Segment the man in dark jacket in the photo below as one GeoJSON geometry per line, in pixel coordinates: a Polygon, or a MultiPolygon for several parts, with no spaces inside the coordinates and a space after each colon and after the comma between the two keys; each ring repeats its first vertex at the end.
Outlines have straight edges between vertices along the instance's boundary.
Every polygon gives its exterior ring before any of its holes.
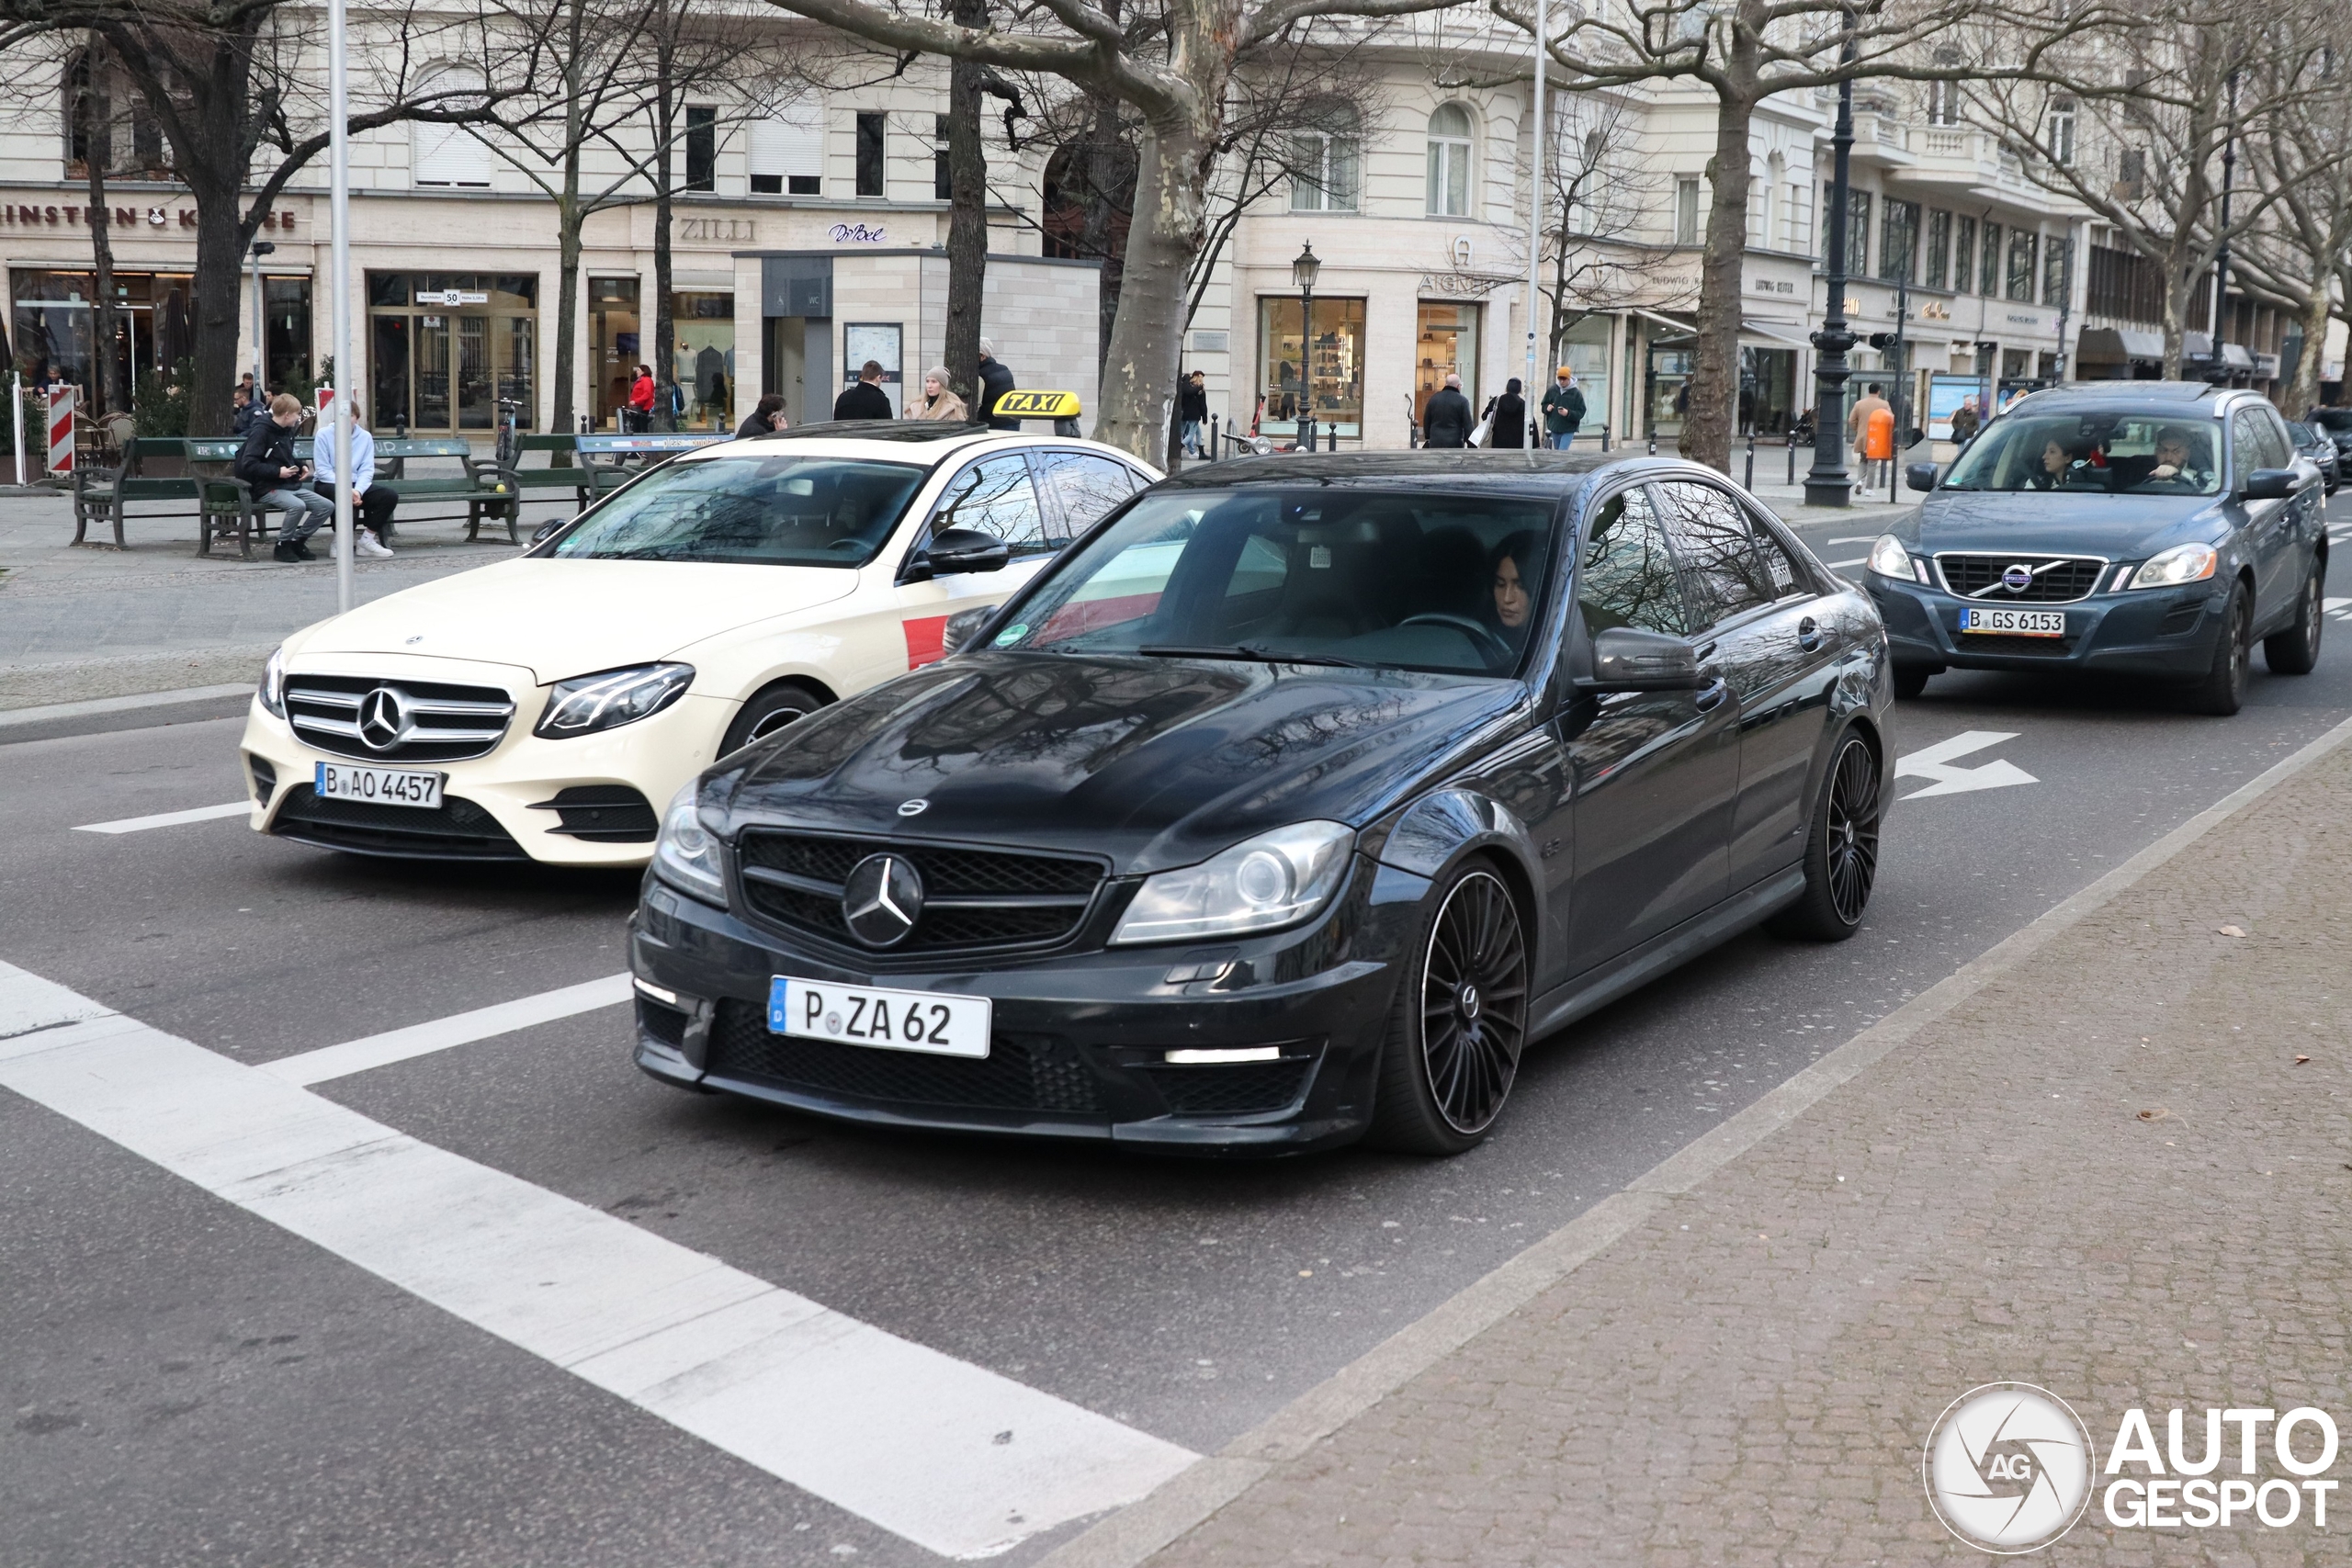
{"type": "Polygon", "coordinates": [[[247,436],[260,413],[253,401],[249,384],[242,384],[232,391],[232,434],[240,438],[247,436]]]}
{"type": "Polygon", "coordinates": [[[1521,379],[1513,378],[1508,380],[1505,392],[1495,400],[1492,410],[1493,425],[1488,444],[1492,448],[1523,448],[1528,445],[1529,419],[1521,379]]]}
{"type": "Polygon", "coordinates": [[[1443,387],[1429,398],[1423,415],[1424,443],[1426,446],[1457,448],[1466,446],[1468,436],[1475,423],[1470,404],[1461,389],[1461,379],[1456,372],[1445,376],[1443,387]]]}
{"type": "Polygon", "coordinates": [[[1182,450],[1187,456],[1198,457],[1202,455],[1202,434],[1208,418],[1208,406],[1204,372],[1194,369],[1182,382],[1180,395],[1180,434],[1182,450]]]}
{"type": "Polygon", "coordinates": [[[1556,449],[1569,449],[1589,410],[1582,390],[1575,386],[1571,368],[1564,365],[1557,368],[1555,384],[1544,393],[1542,405],[1548,445],[1556,449]]]}
{"type": "Polygon", "coordinates": [[[301,485],[309,470],[293,457],[293,433],[303,418],[303,406],[290,395],[279,394],[271,401],[267,417],[254,420],[232,467],[235,477],[244,481],[260,505],[282,509],[287,515],[273,557],[282,562],[313,559],[302,541],[334,519],[334,502],[301,485]]]}
{"type": "Polygon", "coordinates": [[[880,385],[883,370],[879,363],[869,359],[862,365],[858,382],[843,391],[836,400],[831,416],[836,420],[890,420],[896,416],[888,397],[880,385]]]}
{"type": "Polygon", "coordinates": [[[995,357],[992,341],[983,338],[979,344],[978,372],[980,386],[975,418],[985,422],[993,429],[1019,431],[1020,422],[1014,419],[995,417],[993,411],[1000,397],[1016,389],[1013,373],[995,357]]]}

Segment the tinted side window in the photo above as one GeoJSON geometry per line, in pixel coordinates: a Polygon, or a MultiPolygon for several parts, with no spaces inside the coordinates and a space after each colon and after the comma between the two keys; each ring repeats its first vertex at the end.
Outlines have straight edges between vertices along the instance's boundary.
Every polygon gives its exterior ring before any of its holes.
{"type": "Polygon", "coordinates": [[[2294,455],[2294,445],[2286,429],[2283,418],[2273,410],[2256,411],[2265,455],[2265,467],[2284,468],[2291,465],[2294,455]]]}
{"type": "Polygon", "coordinates": [[[1577,597],[1587,629],[1593,634],[1614,627],[1632,626],[1681,636],[1688,628],[1679,580],[1645,488],[1637,486],[1602,502],[1588,530],[1577,570],[1577,597]]]}
{"type": "Polygon", "coordinates": [[[1741,508],[1726,492],[1693,481],[1667,481],[1657,485],[1666,527],[1677,554],[1690,574],[1697,602],[1691,607],[1695,624],[1711,625],[1774,601],[1779,596],[1770,581],[1741,508]]]}
{"type": "Polygon", "coordinates": [[[2251,412],[2241,411],[2232,421],[2232,439],[2233,483],[2241,486],[2254,470],[2266,466],[2263,448],[2255,417],[2251,412]]]}
{"type": "Polygon", "coordinates": [[[1096,454],[1065,451],[1033,453],[1045,484],[1060,504],[1064,526],[1070,537],[1083,532],[1129,496],[1136,487],[1131,472],[1125,465],[1096,454]]]}
{"type": "Polygon", "coordinates": [[[1016,452],[989,458],[972,466],[952,481],[933,526],[934,532],[952,527],[974,529],[995,536],[1009,544],[1016,556],[1051,551],[1062,541],[1048,540],[1041,510],[1025,458],[1016,452]]]}
{"type": "Polygon", "coordinates": [[[1770,530],[1750,519],[1749,524],[1763,567],[1766,581],[1776,600],[1809,591],[1809,585],[1797,570],[1794,562],[1780,541],[1770,530]]]}

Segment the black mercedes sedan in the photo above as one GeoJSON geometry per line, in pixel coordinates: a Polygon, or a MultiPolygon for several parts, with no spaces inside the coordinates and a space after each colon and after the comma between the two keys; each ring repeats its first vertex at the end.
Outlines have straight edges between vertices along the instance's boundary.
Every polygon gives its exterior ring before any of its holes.
{"type": "Polygon", "coordinates": [[[2177,682],[2194,710],[2228,716],[2243,705],[2255,641],[2274,673],[2309,673],[2319,656],[2327,545],[2321,472],[2294,451],[2282,416],[2260,395],[2188,383],[2090,381],[2027,395],[1990,423],[1939,478],[1933,464],[1914,465],[1907,479],[1926,500],[1872,547],[1865,581],[1887,625],[1899,694],[1916,696],[1945,668],[2100,671],[2177,682]]]}
{"type": "Polygon", "coordinates": [[[1869,902],[1890,771],[1891,672],[1878,615],[1749,497],[1715,473],[1679,461],[1534,452],[1412,453],[1261,459],[1207,466],[1147,490],[1076,542],[944,660],[818,712],[717,762],[669,806],[633,925],[638,1065],[658,1079],[870,1123],[1084,1138],[1187,1152],[1295,1152],[1373,1136],[1392,1147],[1446,1155],[1479,1143],[1506,1104],[1525,1044],[1763,919],[1813,940],[1849,935],[1869,902]]]}

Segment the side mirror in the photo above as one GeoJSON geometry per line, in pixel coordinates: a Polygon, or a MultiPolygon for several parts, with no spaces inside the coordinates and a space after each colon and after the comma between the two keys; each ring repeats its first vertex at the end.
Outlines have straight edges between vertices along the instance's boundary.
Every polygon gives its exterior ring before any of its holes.
{"type": "Polygon", "coordinates": [[[1593,674],[1576,682],[1579,690],[1600,693],[1697,690],[1703,684],[1697,652],[1687,640],[1668,634],[1626,626],[1604,629],[1593,639],[1593,674]]]}
{"type": "Polygon", "coordinates": [[[2297,486],[2297,474],[2292,468],[2258,468],[2247,475],[2242,493],[2249,500],[2276,500],[2288,498],[2293,494],[2297,486]]]}
{"type": "Polygon", "coordinates": [[[995,616],[1001,606],[992,604],[960,611],[949,616],[943,629],[943,657],[954,654],[975,643],[975,639],[995,616]]]}
{"type": "Polygon", "coordinates": [[[531,536],[531,545],[536,546],[543,543],[568,525],[571,518],[548,522],[539,526],[531,536]]]}
{"type": "Polygon", "coordinates": [[[903,578],[910,581],[965,573],[991,572],[1005,569],[1012,558],[1011,547],[1005,541],[979,530],[950,527],[934,534],[927,546],[909,562],[903,578]]]}
{"type": "Polygon", "coordinates": [[[1932,462],[1922,462],[1909,465],[1905,471],[1907,489],[1916,491],[1929,491],[1934,489],[1938,479],[1938,465],[1932,462]]]}

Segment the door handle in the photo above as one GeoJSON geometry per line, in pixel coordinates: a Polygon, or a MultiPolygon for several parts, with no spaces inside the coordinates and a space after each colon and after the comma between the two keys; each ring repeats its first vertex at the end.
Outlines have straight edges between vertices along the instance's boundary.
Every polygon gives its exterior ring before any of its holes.
{"type": "Polygon", "coordinates": [[[1796,639],[1801,649],[1808,652],[1815,650],[1822,645],[1822,636],[1816,622],[1812,616],[1805,616],[1798,624],[1796,639]]]}
{"type": "Polygon", "coordinates": [[[1724,701],[1728,693],[1727,683],[1722,676],[1716,675],[1709,685],[1700,690],[1694,696],[1694,705],[1701,713],[1710,712],[1724,701]]]}

